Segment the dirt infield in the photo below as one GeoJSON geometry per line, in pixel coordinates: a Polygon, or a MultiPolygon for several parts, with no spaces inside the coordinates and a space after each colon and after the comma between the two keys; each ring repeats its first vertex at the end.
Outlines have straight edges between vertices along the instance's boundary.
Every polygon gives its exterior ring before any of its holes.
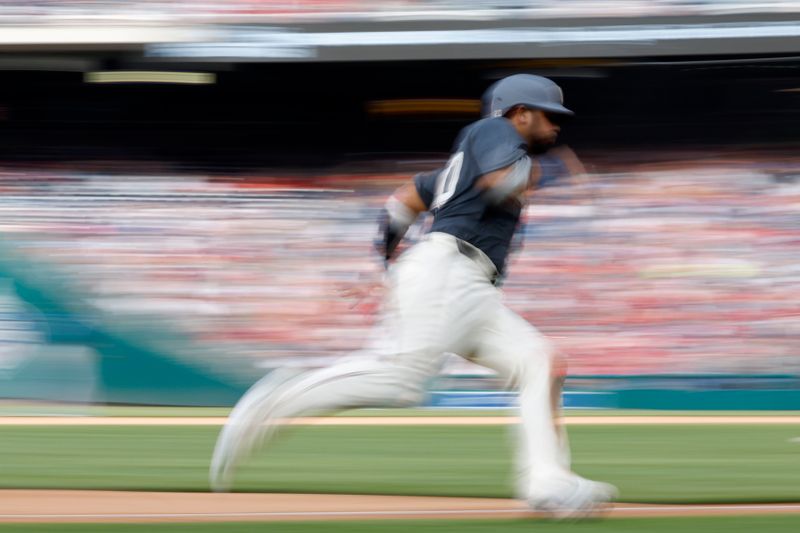
{"type": "MultiPolygon", "coordinates": [[[[537,518],[536,514],[529,511],[518,501],[503,499],[305,494],[258,494],[172,493],[103,491],[0,490],[0,522],[102,522],[111,523],[134,522],[283,521],[392,519],[537,518]]],[[[800,504],[676,505],[660,505],[619,503],[607,513],[608,517],[656,517],[706,515],[800,514],[800,504]]]]}

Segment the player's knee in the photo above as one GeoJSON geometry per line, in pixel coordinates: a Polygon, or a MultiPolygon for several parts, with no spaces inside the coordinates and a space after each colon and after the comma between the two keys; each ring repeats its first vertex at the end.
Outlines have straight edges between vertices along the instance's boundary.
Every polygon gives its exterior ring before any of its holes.
{"type": "Polygon", "coordinates": [[[528,351],[531,362],[539,368],[545,367],[548,372],[556,365],[557,356],[557,352],[553,345],[546,339],[540,338],[531,343],[528,351]]]}
{"type": "Polygon", "coordinates": [[[524,379],[528,380],[536,376],[546,376],[550,379],[564,371],[565,360],[554,348],[551,343],[543,339],[537,339],[537,341],[532,343],[524,353],[520,360],[519,367],[516,373],[520,379],[524,379]]]}

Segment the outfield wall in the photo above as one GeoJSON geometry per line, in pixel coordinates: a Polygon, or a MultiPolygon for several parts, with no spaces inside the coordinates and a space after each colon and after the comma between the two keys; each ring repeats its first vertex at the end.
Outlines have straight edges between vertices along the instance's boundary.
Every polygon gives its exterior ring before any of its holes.
{"type": "MultiPolygon", "coordinates": [[[[796,410],[800,409],[800,390],[691,390],[669,389],[625,389],[608,391],[565,391],[563,398],[564,407],[568,409],[633,409],[656,410],[707,410],[722,411],[763,410],[767,411],[796,410]]],[[[516,395],[508,392],[482,391],[433,391],[427,404],[432,407],[463,408],[510,408],[516,404],[516,395]]]]}

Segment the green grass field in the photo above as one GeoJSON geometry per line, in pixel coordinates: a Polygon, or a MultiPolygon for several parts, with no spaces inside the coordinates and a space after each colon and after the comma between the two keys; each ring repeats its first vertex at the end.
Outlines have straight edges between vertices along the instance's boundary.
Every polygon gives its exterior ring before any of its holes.
{"type": "Polygon", "coordinates": [[[514,533],[518,532],[555,533],[671,533],[675,531],[713,533],[795,533],[800,525],[800,516],[752,516],[748,517],[697,517],[654,519],[623,519],[590,521],[573,524],[523,520],[393,521],[257,523],[153,524],[0,524],[0,532],[43,533],[102,533],[106,532],[123,533],[241,533],[262,532],[279,533],[364,533],[378,531],[385,533],[404,533],[411,531],[418,533],[514,533]]]}
{"type": "MultiPolygon", "coordinates": [[[[390,494],[510,497],[511,449],[510,428],[501,426],[319,426],[295,428],[243,467],[235,489],[241,491],[369,493],[390,494]]],[[[578,426],[570,428],[576,470],[584,475],[618,484],[625,502],[709,502],[800,501],[800,443],[792,441],[800,436],[799,426],[691,426],[670,425],[664,426],[578,426]]],[[[218,427],[147,427],[143,426],[47,427],[0,426],[0,488],[59,488],[198,491],[208,490],[207,469],[218,427]]]]}

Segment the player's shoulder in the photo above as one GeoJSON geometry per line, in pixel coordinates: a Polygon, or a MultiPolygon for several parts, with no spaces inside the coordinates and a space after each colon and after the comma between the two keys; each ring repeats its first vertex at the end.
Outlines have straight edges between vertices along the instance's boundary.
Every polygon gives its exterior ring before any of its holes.
{"type": "Polygon", "coordinates": [[[516,144],[524,142],[508,119],[501,117],[492,117],[479,120],[471,124],[462,130],[461,137],[464,141],[468,140],[473,143],[490,143],[494,144],[507,143],[512,143],[516,144]]]}
{"type": "Polygon", "coordinates": [[[499,134],[512,136],[518,138],[519,136],[511,122],[507,119],[503,117],[490,117],[488,118],[480,119],[469,126],[471,136],[472,135],[499,134]]]}

